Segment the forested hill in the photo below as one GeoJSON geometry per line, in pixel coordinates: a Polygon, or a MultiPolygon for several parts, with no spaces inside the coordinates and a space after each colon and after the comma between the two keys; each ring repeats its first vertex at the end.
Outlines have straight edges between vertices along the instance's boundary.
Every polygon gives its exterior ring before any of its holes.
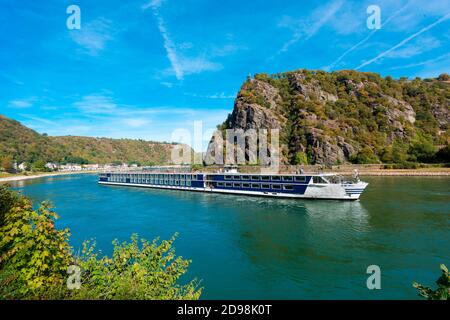
{"type": "Polygon", "coordinates": [[[19,163],[24,162],[31,164],[38,162],[77,163],[83,164],[90,163],[99,163],[101,164],[119,162],[130,163],[137,163],[143,165],[168,164],[171,156],[171,151],[174,144],[139,140],[83,137],[70,136],[58,137],[51,137],[46,135],[42,135],[26,127],[19,122],[0,115],[0,159],[8,158],[12,161],[19,163]]]}
{"type": "Polygon", "coordinates": [[[411,80],[404,78],[396,80],[390,77],[384,78],[377,74],[347,70],[328,73],[323,71],[298,70],[271,75],[258,74],[248,79],[242,86],[236,98],[233,112],[219,128],[260,129],[280,129],[283,162],[295,164],[325,164],[332,165],[346,162],[365,163],[449,162],[449,127],[450,77],[443,73],[439,78],[422,80],[418,78],[411,80]]]}

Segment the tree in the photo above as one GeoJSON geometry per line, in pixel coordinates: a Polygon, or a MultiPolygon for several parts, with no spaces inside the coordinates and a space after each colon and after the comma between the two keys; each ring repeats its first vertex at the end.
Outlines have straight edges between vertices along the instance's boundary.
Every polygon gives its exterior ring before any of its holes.
{"type": "Polygon", "coordinates": [[[367,146],[362,149],[355,155],[351,156],[350,159],[352,163],[361,164],[368,164],[379,163],[379,161],[377,157],[374,153],[372,149],[367,146]]]}
{"type": "Polygon", "coordinates": [[[450,75],[446,73],[442,73],[444,74],[440,74],[438,78],[439,81],[450,81],[450,75]]]}
{"type": "Polygon", "coordinates": [[[293,164],[296,165],[307,165],[308,163],[308,158],[306,154],[307,153],[301,152],[297,152],[293,160],[293,164]]]}
{"type": "Polygon", "coordinates": [[[431,162],[434,158],[436,151],[431,139],[427,139],[427,138],[422,136],[418,136],[411,144],[409,148],[408,153],[411,159],[410,160],[414,161],[431,162]]]}
{"type": "Polygon", "coordinates": [[[95,250],[95,244],[86,241],[83,245],[82,255],[75,262],[84,271],[81,275],[82,282],[80,290],[71,293],[70,297],[74,299],[128,299],[163,300],[198,299],[202,290],[195,279],[184,285],[179,285],[178,281],[182,275],[186,273],[191,260],[186,260],[181,257],[176,257],[175,252],[172,246],[176,235],[169,240],[160,242],[156,239],[151,242],[140,240],[135,233],[131,238],[131,242],[119,243],[116,239],[113,243],[114,250],[111,258],[107,257],[99,258],[95,250]]]}
{"type": "Polygon", "coordinates": [[[392,161],[395,163],[402,163],[406,162],[407,159],[406,154],[407,146],[403,145],[401,141],[395,140],[392,146],[392,161]]]}
{"type": "Polygon", "coordinates": [[[4,156],[1,160],[1,165],[0,165],[3,169],[5,171],[9,173],[13,173],[15,172],[13,160],[11,156],[4,156]]]}
{"type": "Polygon", "coordinates": [[[415,282],[413,283],[413,287],[419,291],[419,295],[429,300],[450,300],[450,274],[447,268],[443,263],[440,266],[442,273],[436,282],[439,287],[435,290],[424,286],[415,282]]]}
{"type": "Polygon", "coordinates": [[[190,281],[185,284],[180,284],[180,278],[186,273],[191,261],[175,255],[173,245],[176,235],[169,240],[159,242],[158,238],[151,242],[140,240],[137,235],[133,235],[130,242],[119,243],[116,239],[113,243],[114,247],[112,257],[100,257],[95,250],[95,245],[88,241],[84,243],[81,255],[75,255],[68,242],[70,233],[68,229],[61,230],[55,229],[55,221],[58,217],[49,204],[44,202],[37,210],[33,210],[31,201],[4,186],[0,186],[0,266],[0,299],[198,299],[203,291],[196,279],[190,281]],[[81,268],[81,286],[79,290],[68,290],[67,285],[67,268],[73,264],[81,268]]]}
{"type": "Polygon", "coordinates": [[[436,154],[436,160],[441,162],[450,163],[450,143],[443,148],[439,150],[436,154]]]}
{"type": "Polygon", "coordinates": [[[46,172],[50,170],[45,166],[46,164],[44,160],[38,160],[32,164],[32,170],[38,172],[46,172]]]}

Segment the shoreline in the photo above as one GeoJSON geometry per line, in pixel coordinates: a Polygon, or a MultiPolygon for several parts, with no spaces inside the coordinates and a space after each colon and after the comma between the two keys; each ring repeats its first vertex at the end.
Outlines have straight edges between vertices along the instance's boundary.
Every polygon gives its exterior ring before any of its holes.
{"type": "Polygon", "coordinates": [[[0,178],[0,183],[14,182],[21,181],[29,180],[46,177],[59,176],[69,175],[82,174],[96,174],[99,172],[95,171],[84,172],[80,171],[74,171],[72,172],[63,172],[47,173],[28,175],[17,175],[9,177],[6,177],[0,178]]]}
{"type": "MultiPolygon", "coordinates": [[[[450,168],[440,168],[435,170],[431,170],[429,169],[391,169],[359,170],[359,174],[361,177],[368,176],[395,176],[399,177],[410,176],[415,176],[442,177],[450,177],[450,168]]],[[[70,175],[83,174],[97,174],[99,171],[91,171],[85,172],[81,171],[75,171],[71,172],[66,172],[46,173],[30,175],[19,175],[8,177],[0,178],[0,183],[14,182],[34,179],[46,177],[70,175]]],[[[337,169],[335,170],[325,170],[321,172],[326,173],[334,173],[346,176],[353,176],[353,170],[341,170],[337,169]]],[[[305,174],[312,173],[318,173],[306,171],[305,174]]],[[[281,172],[284,173],[289,173],[287,172],[281,172]]]]}

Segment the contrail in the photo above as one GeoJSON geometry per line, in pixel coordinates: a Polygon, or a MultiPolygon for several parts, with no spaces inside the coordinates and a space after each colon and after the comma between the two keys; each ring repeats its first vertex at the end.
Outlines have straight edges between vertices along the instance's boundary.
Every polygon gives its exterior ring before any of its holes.
{"type": "MultiPolygon", "coordinates": [[[[356,49],[370,39],[378,30],[379,29],[375,29],[367,36],[362,40],[346,51],[339,57],[329,66],[326,68],[330,69],[334,67],[348,54],[356,49]]],[[[383,27],[386,25],[407,7],[411,4],[410,3],[409,1],[406,5],[401,8],[387,19],[382,25],[383,27]]]]}
{"type": "Polygon", "coordinates": [[[425,27],[416,33],[401,41],[401,42],[387,50],[381,53],[374,58],[363,63],[356,68],[355,69],[357,70],[376,61],[381,58],[393,51],[397,49],[416,37],[425,32],[429,30],[435,26],[441,23],[450,18],[450,12],[449,12],[438,20],[431,24],[425,27]]]}

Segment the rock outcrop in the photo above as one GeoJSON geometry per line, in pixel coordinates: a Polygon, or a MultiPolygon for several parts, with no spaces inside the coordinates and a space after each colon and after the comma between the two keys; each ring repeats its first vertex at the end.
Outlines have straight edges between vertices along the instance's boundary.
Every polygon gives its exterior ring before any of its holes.
{"type": "MultiPolygon", "coordinates": [[[[394,80],[390,77],[382,78],[378,74],[352,71],[329,72],[301,70],[271,76],[263,74],[247,80],[240,89],[234,104],[233,112],[222,126],[223,129],[279,129],[281,133],[281,149],[283,153],[283,163],[297,163],[306,157],[309,163],[331,165],[353,161],[381,161],[392,158],[391,151],[394,144],[400,145],[402,152],[407,153],[409,144],[419,140],[434,144],[437,148],[449,142],[449,125],[450,83],[433,79],[425,81],[419,80],[394,80]]],[[[403,158],[410,157],[406,153],[403,158]]]]}

